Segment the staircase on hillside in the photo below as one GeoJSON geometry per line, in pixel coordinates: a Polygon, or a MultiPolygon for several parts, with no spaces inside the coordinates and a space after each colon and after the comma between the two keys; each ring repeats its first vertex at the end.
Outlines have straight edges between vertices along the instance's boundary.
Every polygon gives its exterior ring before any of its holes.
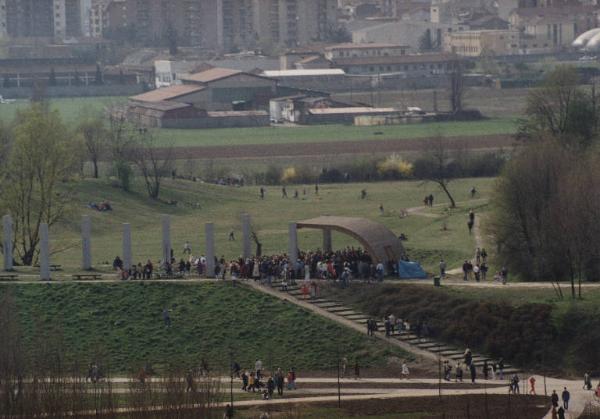
{"type": "MultiPolygon", "coordinates": [[[[464,350],[457,347],[436,341],[428,337],[419,337],[412,332],[405,332],[399,333],[395,330],[393,334],[390,338],[401,341],[420,350],[428,351],[444,360],[448,360],[453,365],[457,362],[462,360],[464,355],[464,350]]],[[[303,300],[331,313],[332,314],[364,326],[366,332],[366,323],[370,317],[353,309],[338,301],[326,298],[311,298],[303,300]]],[[[272,282],[272,289],[296,299],[302,300],[303,296],[299,280],[295,285],[288,284],[287,291],[282,289],[282,282],[279,278],[272,282]]],[[[476,367],[482,367],[486,359],[490,365],[498,362],[498,360],[491,357],[479,354],[473,352],[473,361],[476,367]]],[[[505,362],[504,375],[509,376],[516,373],[521,373],[520,369],[513,367],[505,362]]],[[[376,319],[380,326],[385,319],[376,319]]]]}

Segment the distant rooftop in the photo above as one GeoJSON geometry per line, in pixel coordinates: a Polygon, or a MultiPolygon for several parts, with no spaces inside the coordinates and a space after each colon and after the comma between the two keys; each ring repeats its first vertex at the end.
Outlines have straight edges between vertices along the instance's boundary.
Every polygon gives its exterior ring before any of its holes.
{"type": "Polygon", "coordinates": [[[344,70],[340,69],[296,69],[292,70],[278,70],[266,71],[262,74],[267,77],[277,78],[284,77],[290,77],[313,76],[336,76],[345,75],[344,70]]]}
{"type": "Polygon", "coordinates": [[[394,108],[380,108],[358,107],[346,107],[344,108],[322,108],[310,109],[308,113],[315,115],[326,115],[349,114],[369,114],[394,113],[399,111],[394,108]]]}
{"type": "Polygon", "coordinates": [[[343,43],[329,46],[324,49],[328,51],[338,49],[362,49],[385,48],[410,48],[405,45],[386,43],[343,43]]]}
{"type": "Polygon", "coordinates": [[[131,100],[143,102],[158,102],[171,100],[181,96],[197,92],[206,88],[202,86],[192,85],[172,85],[172,86],[161,88],[130,97],[131,100]]]}
{"type": "Polygon", "coordinates": [[[197,82],[204,83],[208,83],[230,77],[236,75],[241,74],[243,71],[226,68],[216,67],[202,72],[189,75],[182,77],[182,80],[192,81],[197,82]]]}

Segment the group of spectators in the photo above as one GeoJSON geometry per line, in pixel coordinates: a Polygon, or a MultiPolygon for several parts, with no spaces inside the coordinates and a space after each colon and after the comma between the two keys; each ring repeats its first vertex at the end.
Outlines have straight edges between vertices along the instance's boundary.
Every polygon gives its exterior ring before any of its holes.
{"type": "MultiPolygon", "coordinates": [[[[150,259],[145,263],[134,264],[128,269],[124,269],[124,263],[120,256],[116,256],[112,264],[119,278],[123,280],[131,279],[136,280],[141,280],[164,277],[169,278],[181,278],[192,275],[221,278],[242,279],[253,279],[270,285],[275,280],[282,280],[293,283],[300,279],[322,279],[339,281],[343,285],[347,285],[351,279],[359,279],[367,281],[382,281],[386,272],[386,268],[383,263],[374,263],[368,252],[360,248],[348,247],[342,250],[327,252],[320,250],[300,253],[296,261],[291,261],[288,255],[284,254],[246,258],[241,257],[237,259],[227,261],[224,256],[214,259],[214,273],[208,272],[209,269],[206,256],[202,255],[198,257],[192,255],[188,243],[184,247],[184,256],[178,260],[174,258],[172,250],[170,260],[153,263],[150,259]]],[[[388,273],[393,273],[397,270],[392,262],[387,268],[388,273]]]]}

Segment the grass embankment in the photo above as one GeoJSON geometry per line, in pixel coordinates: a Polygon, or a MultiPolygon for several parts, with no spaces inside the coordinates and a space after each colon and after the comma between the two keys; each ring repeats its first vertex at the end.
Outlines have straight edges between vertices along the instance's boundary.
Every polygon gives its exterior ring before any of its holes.
{"type": "Polygon", "coordinates": [[[390,357],[405,358],[407,353],[321,318],[290,304],[241,286],[233,288],[223,283],[184,284],[124,283],[120,284],[103,284],[7,285],[0,287],[0,295],[11,292],[15,301],[24,339],[24,353],[32,355],[42,351],[59,350],[69,360],[79,360],[83,366],[95,359],[114,374],[139,370],[147,361],[163,374],[169,367],[181,372],[198,365],[203,357],[215,371],[227,371],[230,364],[230,353],[245,368],[252,368],[257,357],[262,359],[268,369],[279,366],[286,369],[295,366],[299,371],[332,369],[336,364],[338,350],[350,360],[358,359],[364,367],[382,367],[390,357]],[[170,328],[165,327],[162,316],[163,308],[169,308],[172,324],[170,328]]]}
{"type": "MultiPolygon", "coordinates": [[[[176,147],[219,146],[226,147],[245,144],[285,144],[369,140],[396,140],[442,136],[478,136],[500,134],[513,134],[517,131],[515,119],[504,117],[483,121],[463,122],[430,123],[376,127],[357,127],[349,125],[329,125],[294,127],[269,127],[189,130],[181,129],[161,129],[157,131],[159,137],[158,146],[172,145],[176,147]]],[[[107,106],[126,103],[127,97],[70,98],[49,99],[50,107],[59,110],[65,122],[70,126],[74,126],[80,113],[85,109],[101,111],[107,106]]],[[[6,123],[12,120],[17,111],[29,105],[29,101],[21,100],[11,104],[0,105],[0,120],[6,123]]]]}
{"type": "Polygon", "coordinates": [[[566,293],[564,299],[559,301],[551,288],[542,289],[524,288],[487,289],[448,287],[435,288],[421,285],[395,284],[378,287],[367,287],[356,285],[345,291],[331,290],[336,296],[372,315],[382,317],[391,313],[408,320],[415,325],[421,322],[426,322],[432,335],[444,341],[471,348],[497,357],[501,357],[526,369],[543,367],[548,370],[574,374],[580,376],[587,370],[599,375],[600,355],[595,350],[600,344],[600,288],[584,289],[582,301],[571,301],[566,293]]]}
{"type": "MultiPolygon", "coordinates": [[[[364,217],[382,223],[397,234],[405,233],[409,239],[405,244],[411,257],[433,270],[443,255],[454,266],[472,254],[475,244],[466,227],[468,209],[473,205],[479,213],[486,208],[477,209],[484,201],[470,201],[469,190],[474,184],[479,192],[478,198],[490,197],[494,179],[465,179],[453,182],[450,187],[460,205],[450,212],[438,206],[404,218],[399,217],[401,209],[421,206],[424,195],[433,193],[436,204],[448,203],[446,197],[433,185],[416,181],[363,184],[358,183],[321,185],[319,196],[315,195],[313,185],[306,185],[307,195],[303,195],[303,186],[287,186],[289,199],[282,199],[280,186],[267,188],[266,198],[260,201],[258,187],[227,187],[180,180],[165,182],[161,194],[163,201],[175,200],[176,206],[148,199],[142,186],[137,184],[130,194],[112,186],[106,181],[85,180],[75,184],[76,206],[69,216],[69,221],[51,228],[51,262],[63,265],[68,273],[79,268],[81,260],[80,215],[87,214],[92,215],[92,253],[94,267],[102,269],[103,262],[111,262],[121,252],[122,223],[130,222],[132,226],[133,254],[134,262],[159,259],[161,248],[161,213],[171,214],[172,243],[176,258],[182,256],[183,245],[188,240],[196,256],[204,251],[204,223],[213,221],[216,229],[216,253],[227,258],[239,257],[242,248],[240,215],[244,212],[250,213],[259,238],[263,244],[263,255],[287,252],[288,223],[321,215],[364,217]],[[85,207],[90,202],[100,202],[108,199],[114,211],[101,213],[85,207]],[[235,232],[237,241],[227,241],[230,230],[235,232]],[[362,188],[367,190],[367,199],[359,199],[362,188]],[[299,190],[300,199],[292,199],[295,188],[299,190]],[[380,215],[379,204],[384,205],[384,214],[380,215]]],[[[322,234],[315,230],[299,230],[299,245],[302,250],[322,248],[322,234]]],[[[358,245],[355,239],[334,232],[332,245],[337,249],[358,245]]]]}

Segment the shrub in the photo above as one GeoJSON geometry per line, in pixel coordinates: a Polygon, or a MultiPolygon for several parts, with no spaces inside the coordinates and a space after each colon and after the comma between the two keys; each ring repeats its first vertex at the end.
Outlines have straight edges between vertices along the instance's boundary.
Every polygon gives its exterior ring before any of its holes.
{"type": "Polygon", "coordinates": [[[398,178],[407,178],[411,176],[413,171],[413,165],[409,162],[405,160],[398,154],[394,153],[383,160],[377,163],[378,173],[385,177],[398,178]]]}
{"type": "Polygon", "coordinates": [[[283,170],[281,177],[281,182],[284,183],[294,183],[297,177],[297,173],[296,168],[292,166],[287,168],[283,170]]]}

